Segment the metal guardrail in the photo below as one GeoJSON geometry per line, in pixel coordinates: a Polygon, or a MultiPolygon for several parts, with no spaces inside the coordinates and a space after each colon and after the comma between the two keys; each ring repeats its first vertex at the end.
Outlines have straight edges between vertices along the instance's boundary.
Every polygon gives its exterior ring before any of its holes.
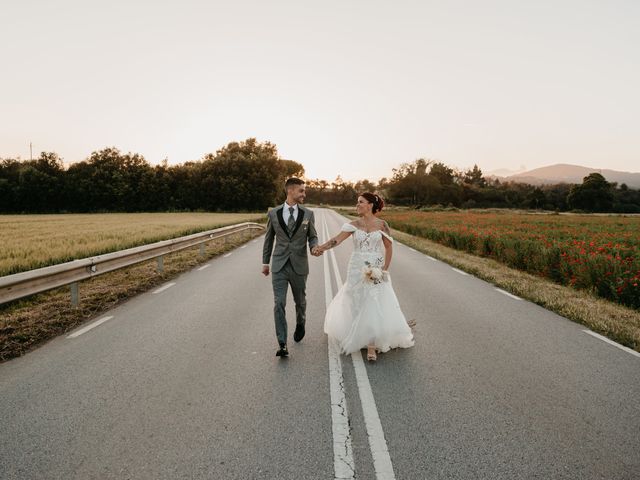
{"type": "Polygon", "coordinates": [[[78,282],[106,273],[154,258],[158,258],[158,270],[163,271],[163,255],[200,245],[200,254],[204,256],[204,243],[219,238],[225,238],[230,235],[257,229],[265,229],[261,224],[250,222],[243,223],[207,231],[102,255],[91,257],[11,275],[0,277],[0,304],[5,303],[66,285],[71,285],[71,300],[73,305],[78,305],[78,282]]]}

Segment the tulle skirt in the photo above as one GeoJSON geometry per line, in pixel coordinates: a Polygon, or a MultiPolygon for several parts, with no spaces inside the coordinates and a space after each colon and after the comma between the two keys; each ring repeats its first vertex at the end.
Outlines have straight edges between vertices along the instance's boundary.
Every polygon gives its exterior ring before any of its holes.
{"type": "Polygon", "coordinates": [[[400,307],[389,276],[379,283],[375,284],[365,280],[363,269],[368,265],[381,266],[383,261],[379,254],[359,252],[354,252],[349,262],[347,280],[339,290],[327,309],[324,326],[324,331],[328,336],[336,339],[343,353],[349,354],[371,345],[375,345],[378,351],[385,352],[393,348],[407,348],[414,345],[413,334],[400,307]]]}

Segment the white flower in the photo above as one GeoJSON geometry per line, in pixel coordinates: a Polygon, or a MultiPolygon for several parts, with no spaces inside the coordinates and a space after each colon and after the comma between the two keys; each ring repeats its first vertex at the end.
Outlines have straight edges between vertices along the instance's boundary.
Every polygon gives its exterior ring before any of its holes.
{"type": "Polygon", "coordinates": [[[364,281],[368,283],[376,284],[380,283],[383,279],[383,272],[381,268],[369,265],[365,267],[364,266],[363,271],[364,281]]]}

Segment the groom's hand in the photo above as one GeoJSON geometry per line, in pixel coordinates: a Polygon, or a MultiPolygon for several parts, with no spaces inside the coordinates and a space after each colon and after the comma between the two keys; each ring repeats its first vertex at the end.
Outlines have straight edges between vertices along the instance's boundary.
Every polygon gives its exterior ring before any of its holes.
{"type": "Polygon", "coordinates": [[[263,265],[262,270],[262,274],[266,276],[268,276],[270,272],[270,268],[269,265],[263,265]]]}

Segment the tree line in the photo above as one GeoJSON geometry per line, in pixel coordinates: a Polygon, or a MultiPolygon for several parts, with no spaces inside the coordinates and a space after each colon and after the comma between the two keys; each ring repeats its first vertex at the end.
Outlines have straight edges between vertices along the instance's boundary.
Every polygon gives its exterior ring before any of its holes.
{"type": "Polygon", "coordinates": [[[0,162],[0,211],[7,213],[99,212],[210,211],[251,211],[264,210],[284,198],[282,186],[286,177],[304,174],[304,168],[297,162],[279,159],[276,146],[268,142],[260,143],[253,138],[242,142],[233,142],[216,152],[205,155],[202,160],[169,166],[166,160],[159,165],[152,166],[140,154],[122,153],[117,148],[106,148],[92,153],[86,160],[72,164],[67,170],[56,153],[44,152],[35,160],[24,161],[5,159],[0,162]]]}
{"type": "Polygon", "coordinates": [[[394,169],[392,179],[382,178],[376,185],[369,181],[345,182],[338,177],[335,182],[330,183],[323,180],[309,180],[307,188],[307,198],[309,202],[342,205],[352,204],[358,191],[377,191],[392,204],[418,208],[434,206],[464,208],[504,208],[537,209],[560,211],[576,210],[590,212],[640,213],[640,190],[630,188],[624,184],[609,183],[600,173],[593,173],[584,178],[582,184],[568,184],[564,183],[536,186],[524,183],[487,179],[477,165],[465,171],[458,171],[442,163],[425,159],[419,159],[411,163],[405,163],[394,169]]]}
{"type": "MultiPolygon", "coordinates": [[[[59,156],[52,152],[44,152],[35,160],[4,159],[0,161],[0,213],[112,212],[169,211],[262,211],[284,200],[283,182],[289,176],[304,176],[304,166],[298,162],[280,159],[275,145],[251,138],[240,142],[233,142],[200,160],[170,166],[166,160],[158,165],[152,165],[139,154],[122,152],[112,147],[93,152],[87,159],[65,168],[59,156]]],[[[514,208],[600,212],[640,213],[640,190],[608,182],[598,173],[589,174],[580,185],[561,184],[538,186],[486,178],[477,166],[465,171],[455,170],[442,163],[423,158],[394,168],[392,178],[382,178],[376,183],[366,180],[348,182],[338,177],[333,181],[307,179],[307,202],[316,204],[353,205],[358,193],[366,191],[378,192],[391,204],[417,207],[439,206],[465,208],[514,208]]]]}

